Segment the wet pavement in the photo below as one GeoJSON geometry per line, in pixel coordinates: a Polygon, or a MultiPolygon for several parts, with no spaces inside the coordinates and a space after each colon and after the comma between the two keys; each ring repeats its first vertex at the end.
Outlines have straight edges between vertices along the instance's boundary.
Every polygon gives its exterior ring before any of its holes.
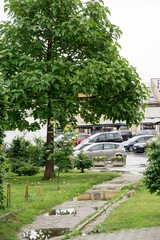
{"type": "Polygon", "coordinates": [[[62,214],[49,215],[48,213],[38,216],[35,221],[31,224],[25,227],[20,231],[18,235],[18,239],[53,239],[57,239],[57,237],[51,238],[52,234],[47,238],[38,238],[42,231],[46,230],[63,229],[71,229],[71,230],[83,220],[92,214],[96,214],[96,212],[106,204],[106,201],[101,200],[97,200],[94,198],[99,193],[101,194],[98,196],[104,196],[104,193],[110,197],[110,189],[115,189],[115,193],[117,193],[117,188],[120,191],[121,188],[127,185],[129,185],[138,181],[141,179],[141,174],[134,174],[126,173],[121,176],[94,186],[85,193],[90,194],[93,198],[90,200],[85,200],[77,201],[77,198],[63,203],[54,207],[54,210],[64,212],[68,209],[74,209],[75,214],[62,214]],[[107,191],[109,187],[109,192],[107,191]],[[96,193],[95,191],[96,188],[96,193]]]}
{"type": "MultiPolygon", "coordinates": [[[[48,213],[37,217],[35,221],[31,224],[25,227],[19,232],[18,237],[19,240],[30,239],[51,239],[56,240],[63,239],[63,237],[50,234],[45,238],[44,233],[39,238],[34,235],[36,230],[40,234],[40,230],[46,230],[48,229],[52,231],[54,229],[73,229],[77,226],[82,225],[79,223],[91,214],[96,214],[97,210],[104,207],[107,201],[98,200],[94,198],[90,200],[86,200],[77,201],[77,198],[72,200],[56,206],[52,210],[51,212],[60,212],[65,214],[50,214],[48,213]],[[26,233],[33,233],[32,238],[26,238],[26,233]],[[66,209],[74,214],[66,214],[66,209]]],[[[128,153],[127,159],[126,166],[122,167],[115,167],[109,170],[125,172],[121,176],[110,181],[104,182],[95,186],[89,190],[87,194],[91,193],[91,196],[95,196],[95,189],[101,189],[101,191],[108,187],[111,188],[111,186],[116,189],[119,188],[119,190],[124,186],[134,183],[140,180],[143,175],[146,165],[146,157],[142,154],[138,154],[128,153]]],[[[160,240],[160,227],[153,227],[155,228],[132,229],[128,230],[124,230],[112,233],[107,234],[103,233],[93,234],[88,234],[87,230],[84,229],[81,236],[77,236],[70,239],[75,240],[126,240],[160,240]]],[[[101,219],[102,222],[105,219],[101,219]]]]}
{"type": "Polygon", "coordinates": [[[144,154],[140,153],[127,152],[127,154],[126,165],[122,167],[115,167],[108,169],[111,171],[119,171],[123,172],[138,173],[143,173],[145,169],[147,164],[147,160],[144,154]]]}
{"type": "Polygon", "coordinates": [[[160,227],[151,227],[153,228],[149,228],[135,229],[123,230],[116,232],[107,234],[103,233],[88,235],[79,236],[72,239],[77,240],[160,240],[160,227]]]}

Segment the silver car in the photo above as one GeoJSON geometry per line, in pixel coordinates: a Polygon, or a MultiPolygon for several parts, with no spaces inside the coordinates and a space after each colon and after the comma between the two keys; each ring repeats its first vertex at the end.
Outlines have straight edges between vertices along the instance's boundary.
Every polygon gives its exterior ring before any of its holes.
{"type": "Polygon", "coordinates": [[[125,160],[126,158],[126,152],[124,147],[122,143],[107,142],[105,143],[93,143],[85,147],[80,150],[74,151],[73,155],[76,156],[81,152],[79,151],[81,151],[87,155],[92,158],[93,157],[106,156],[106,158],[110,157],[119,156],[124,156],[125,160]]]}

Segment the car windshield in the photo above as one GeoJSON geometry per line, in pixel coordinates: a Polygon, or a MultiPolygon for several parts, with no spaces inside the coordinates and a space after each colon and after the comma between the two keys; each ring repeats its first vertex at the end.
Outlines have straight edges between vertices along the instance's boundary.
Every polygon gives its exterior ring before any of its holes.
{"type": "Polygon", "coordinates": [[[88,146],[89,145],[91,144],[86,144],[88,143],[82,145],[80,144],[73,148],[74,151],[76,151],[84,148],[88,146]]]}

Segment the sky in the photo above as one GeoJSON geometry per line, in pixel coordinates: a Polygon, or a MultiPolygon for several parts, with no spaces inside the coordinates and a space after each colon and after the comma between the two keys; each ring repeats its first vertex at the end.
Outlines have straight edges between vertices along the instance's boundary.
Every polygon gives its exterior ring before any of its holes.
{"type": "Polygon", "coordinates": [[[160,13],[159,15],[160,7],[160,0],[105,0],[105,5],[108,6],[111,14],[110,21],[118,26],[119,26],[123,33],[119,42],[122,48],[120,53],[123,57],[127,58],[130,64],[136,68],[139,75],[144,82],[150,83],[150,78],[160,78],[160,31],[159,33],[160,25],[160,13]]]}
{"type": "MultiPolygon", "coordinates": [[[[135,67],[139,75],[143,82],[150,83],[150,78],[160,78],[160,15],[159,13],[160,9],[160,0],[104,0],[104,4],[109,8],[111,15],[109,18],[111,22],[119,27],[123,33],[119,41],[119,43],[121,46],[120,54],[128,60],[130,64],[135,67]]],[[[6,16],[3,11],[3,0],[0,0],[0,20],[6,20],[6,16]]]]}

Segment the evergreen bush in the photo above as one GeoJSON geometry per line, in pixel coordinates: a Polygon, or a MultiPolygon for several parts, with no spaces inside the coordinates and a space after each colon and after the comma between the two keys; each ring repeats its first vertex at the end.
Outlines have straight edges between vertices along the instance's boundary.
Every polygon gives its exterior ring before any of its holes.
{"type": "Polygon", "coordinates": [[[38,168],[35,168],[39,166],[44,166],[45,162],[45,150],[44,141],[43,143],[42,139],[37,139],[39,138],[34,139],[35,143],[36,144],[32,144],[30,141],[26,140],[22,137],[18,137],[14,138],[11,144],[9,152],[7,154],[9,160],[8,160],[10,165],[11,171],[18,174],[19,175],[32,175],[38,172],[38,168]]]}

